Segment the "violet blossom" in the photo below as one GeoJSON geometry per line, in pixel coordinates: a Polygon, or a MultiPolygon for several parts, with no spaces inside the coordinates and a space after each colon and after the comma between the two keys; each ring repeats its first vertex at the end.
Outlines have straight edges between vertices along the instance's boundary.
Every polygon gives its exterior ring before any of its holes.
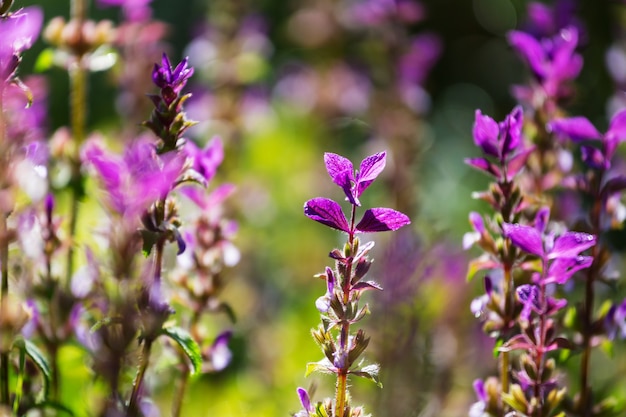
{"type": "Polygon", "coordinates": [[[600,149],[586,144],[582,145],[581,150],[583,161],[591,168],[607,170],[611,167],[611,161],[614,155],[618,145],[626,139],[626,110],[622,110],[613,116],[610,122],[608,130],[603,134],[599,132],[587,118],[581,116],[568,118],[562,118],[556,119],[549,123],[547,127],[550,131],[559,136],[568,138],[577,143],[581,142],[590,141],[594,142],[599,141],[600,149]]]}
{"type": "Polygon", "coordinates": [[[149,20],[152,14],[150,6],[151,0],[97,0],[98,5],[104,7],[109,7],[113,6],[122,8],[123,14],[125,19],[132,22],[145,21],[149,20]]]}
{"type": "MultiPolygon", "coordinates": [[[[0,46],[0,80],[3,83],[7,81],[14,75],[20,60],[20,54],[31,47],[34,43],[39,34],[43,20],[43,14],[40,8],[36,7],[28,7],[0,18],[0,46]]],[[[0,89],[3,85],[4,84],[0,84],[0,89]]]]}

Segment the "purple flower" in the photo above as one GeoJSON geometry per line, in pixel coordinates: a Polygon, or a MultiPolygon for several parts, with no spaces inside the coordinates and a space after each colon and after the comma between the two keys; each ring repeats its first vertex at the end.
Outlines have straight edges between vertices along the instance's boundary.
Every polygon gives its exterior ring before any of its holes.
{"type": "Polygon", "coordinates": [[[580,253],[597,244],[595,236],[580,232],[566,232],[558,236],[553,233],[546,233],[540,228],[545,226],[546,219],[542,217],[541,221],[536,221],[536,226],[503,223],[503,230],[504,236],[511,239],[512,243],[523,251],[541,258],[547,268],[543,282],[545,284],[553,282],[564,285],[574,273],[591,265],[593,259],[588,256],[581,256],[580,253]]]}
{"type": "Polygon", "coordinates": [[[300,387],[296,390],[301,403],[303,410],[297,413],[294,417],[307,417],[314,413],[314,409],[312,404],[310,398],[309,394],[306,389],[300,387]]]}
{"type": "Polygon", "coordinates": [[[536,1],[529,2],[527,6],[527,17],[528,21],[524,26],[524,31],[531,34],[539,39],[550,36],[556,35],[558,31],[570,25],[576,26],[580,33],[582,30],[582,26],[575,16],[576,10],[576,0],[556,0],[553,7],[536,1]]]}
{"type": "Polygon", "coordinates": [[[210,364],[211,366],[210,371],[218,372],[224,370],[229,365],[232,360],[232,353],[228,346],[228,344],[232,338],[233,333],[229,330],[227,330],[218,335],[206,353],[206,354],[210,359],[210,364]]]}
{"type": "Polygon", "coordinates": [[[581,55],[575,52],[579,38],[577,28],[570,26],[561,30],[556,36],[539,40],[527,33],[520,31],[512,31],[507,35],[509,44],[517,51],[526,62],[544,90],[546,95],[550,97],[561,97],[564,83],[577,77],[582,68],[583,62],[581,55]]]}
{"type": "Polygon", "coordinates": [[[112,6],[121,7],[126,20],[135,22],[148,20],[151,16],[150,4],[153,0],[97,0],[99,6],[109,7],[112,6]]]}
{"type": "Polygon", "coordinates": [[[137,139],[126,148],[123,156],[110,155],[100,144],[93,140],[87,142],[82,151],[82,158],[87,166],[92,166],[96,171],[102,184],[107,192],[107,202],[110,209],[122,216],[133,216],[141,214],[151,204],[159,199],[164,198],[173,188],[175,182],[182,172],[184,159],[177,155],[165,155],[161,157],[157,155],[154,145],[149,140],[137,139]]]}
{"type": "Polygon", "coordinates": [[[0,19],[0,47],[0,77],[2,82],[6,81],[11,78],[17,68],[19,61],[19,55],[32,46],[39,34],[43,20],[43,14],[40,8],[36,7],[27,7],[0,19]]]}
{"type": "Polygon", "coordinates": [[[466,159],[466,163],[495,177],[504,180],[510,179],[520,171],[533,148],[525,148],[522,139],[523,113],[521,106],[517,106],[512,111],[502,122],[498,123],[490,117],[482,114],[481,110],[476,110],[473,134],[475,144],[482,149],[485,156],[498,158],[498,165],[491,162],[486,158],[474,158],[466,159]]]}
{"type": "Polygon", "coordinates": [[[601,145],[601,150],[585,145],[581,148],[583,161],[590,167],[598,169],[607,169],[611,167],[611,162],[618,145],[626,139],[626,110],[622,110],[613,116],[609,125],[609,129],[602,135],[586,117],[576,117],[555,119],[547,125],[548,130],[561,137],[565,137],[570,139],[574,142],[580,142],[589,140],[594,141],[600,141],[601,145]]]}
{"type": "Polygon", "coordinates": [[[189,78],[193,75],[194,71],[193,67],[188,67],[188,58],[186,58],[182,61],[174,68],[171,64],[169,59],[165,53],[162,54],[162,65],[154,64],[154,68],[152,73],[152,77],[154,84],[163,90],[171,90],[175,96],[184,88],[189,78]]]}
{"type": "Polygon", "coordinates": [[[207,182],[211,180],[215,174],[224,157],[224,153],[222,141],[219,137],[215,137],[209,142],[208,142],[204,149],[201,149],[191,141],[186,142],[184,150],[187,155],[192,161],[192,168],[207,182]]]}
{"type": "Polygon", "coordinates": [[[612,340],[616,337],[619,330],[619,335],[622,339],[626,338],[626,299],[617,305],[613,304],[605,317],[604,322],[608,337],[612,340]]]}

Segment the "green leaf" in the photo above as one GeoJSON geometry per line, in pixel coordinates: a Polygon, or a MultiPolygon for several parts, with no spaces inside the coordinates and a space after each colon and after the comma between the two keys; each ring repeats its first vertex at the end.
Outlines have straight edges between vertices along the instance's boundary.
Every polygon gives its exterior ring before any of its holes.
{"type": "Polygon", "coordinates": [[[316,372],[324,373],[328,374],[333,373],[331,369],[332,365],[329,360],[325,358],[317,362],[311,362],[306,365],[305,377],[308,377],[311,373],[316,372]]]}
{"type": "Polygon", "coordinates": [[[191,375],[194,375],[200,372],[202,364],[202,357],[200,348],[193,338],[185,329],[175,326],[162,328],[162,333],[173,340],[179,345],[190,360],[192,368],[191,371],[191,375]]]}
{"type": "Polygon", "coordinates": [[[600,344],[600,348],[610,359],[614,358],[614,344],[611,340],[605,339],[600,344]]]}
{"type": "Polygon", "coordinates": [[[63,412],[73,417],[75,415],[73,411],[69,408],[59,402],[46,400],[33,406],[30,410],[34,410],[38,409],[40,410],[51,409],[63,412]]]}
{"type": "Polygon", "coordinates": [[[503,345],[504,343],[503,339],[497,339],[493,350],[493,357],[496,358],[498,357],[501,351],[500,349],[503,345]]]}
{"type": "Polygon", "coordinates": [[[381,388],[383,387],[378,375],[379,374],[380,366],[379,364],[372,364],[364,367],[359,370],[355,371],[350,371],[350,373],[364,378],[372,381],[381,388]]]}
{"type": "Polygon", "coordinates": [[[149,256],[153,247],[155,246],[159,238],[159,234],[144,229],[140,231],[143,241],[142,252],[145,257],[149,256]]]}
{"type": "Polygon", "coordinates": [[[46,48],[40,53],[35,62],[34,67],[34,72],[43,72],[48,70],[53,67],[54,63],[55,55],[55,50],[52,48],[46,48]]]}
{"type": "Polygon", "coordinates": [[[29,340],[23,339],[19,339],[14,342],[14,346],[25,353],[33,362],[42,374],[43,378],[43,399],[47,398],[51,381],[51,371],[47,360],[37,346],[29,340]]]}

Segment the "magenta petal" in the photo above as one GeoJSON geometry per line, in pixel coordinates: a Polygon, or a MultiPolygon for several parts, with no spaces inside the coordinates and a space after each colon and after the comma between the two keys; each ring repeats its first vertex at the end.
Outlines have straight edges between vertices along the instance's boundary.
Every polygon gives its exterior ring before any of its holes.
{"type": "Polygon", "coordinates": [[[544,254],[542,238],[539,230],[533,227],[519,224],[512,224],[504,223],[503,228],[504,236],[510,239],[513,243],[516,246],[528,253],[542,257],[544,254]]]}
{"type": "Polygon", "coordinates": [[[500,129],[503,135],[501,147],[502,157],[506,157],[510,152],[515,150],[519,146],[521,139],[521,134],[523,122],[523,111],[521,106],[516,106],[500,125],[500,129]]]}
{"type": "Polygon", "coordinates": [[[585,250],[595,245],[596,239],[594,235],[580,232],[567,232],[556,239],[552,250],[548,255],[548,259],[563,258],[573,258],[577,256],[585,250]]]}
{"type": "Polygon", "coordinates": [[[557,134],[568,137],[574,142],[591,139],[598,139],[602,136],[586,117],[573,117],[569,118],[556,119],[547,125],[548,130],[557,134]]]}
{"type": "Polygon", "coordinates": [[[545,61],[546,59],[545,53],[539,41],[527,33],[519,31],[511,31],[507,36],[508,42],[522,57],[526,61],[533,72],[540,77],[546,77],[545,61]]]}
{"type": "Polygon", "coordinates": [[[378,176],[383,170],[386,164],[386,152],[380,152],[366,158],[361,162],[359,171],[357,175],[357,197],[361,196],[363,192],[378,176]]]}
{"type": "Polygon", "coordinates": [[[339,204],[332,200],[325,198],[319,197],[307,201],[304,206],[304,214],[311,219],[333,228],[349,233],[350,229],[345,216],[339,204]]]}
{"type": "Polygon", "coordinates": [[[470,222],[472,225],[475,231],[479,233],[479,234],[483,234],[486,230],[482,217],[479,213],[475,212],[470,212],[469,217],[470,222]]]}
{"type": "Polygon", "coordinates": [[[550,283],[555,282],[559,284],[565,284],[576,271],[590,267],[593,261],[593,258],[589,256],[578,256],[571,258],[559,258],[553,261],[550,266],[548,272],[545,283],[550,283]]]}
{"type": "Polygon", "coordinates": [[[534,225],[537,230],[543,233],[546,229],[549,220],[550,214],[550,208],[546,206],[541,208],[540,208],[535,217],[535,220],[534,225]]]}
{"type": "Polygon", "coordinates": [[[297,393],[301,402],[303,409],[307,411],[307,413],[312,411],[312,408],[310,398],[308,393],[306,389],[300,387],[298,388],[297,389],[297,393]]]}
{"type": "Polygon", "coordinates": [[[409,217],[402,213],[392,209],[386,208],[374,208],[366,210],[361,220],[356,227],[356,231],[363,233],[396,230],[410,223],[409,217]]]}
{"type": "Polygon", "coordinates": [[[626,140],[626,109],[615,114],[611,120],[609,128],[605,135],[608,137],[614,138],[618,141],[626,140]]]}
{"type": "Polygon", "coordinates": [[[475,144],[481,148],[484,153],[497,157],[499,157],[498,143],[499,131],[499,125],[490,117],[482,114],[480,110],[476,110],[475,115],[475,121],[473,127],[473,135],[475,144]]]}

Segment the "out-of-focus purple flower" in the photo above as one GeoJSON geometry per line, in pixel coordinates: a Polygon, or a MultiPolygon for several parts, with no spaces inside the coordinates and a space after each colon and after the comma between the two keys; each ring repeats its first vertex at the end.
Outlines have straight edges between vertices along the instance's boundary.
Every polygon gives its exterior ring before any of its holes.
{"type": "Polygon", "coordinates": [[[97,0],[98,5],[104,7],[121,7],[125,18],[127,21],[136,22],[149,20],[152,13],[150,6],[151,0],[97,0]]]}
{"type": "Polygon", "coordinates": [[[626,337],[626,300],[625,300],[618,304],[613,304],[610,308],[606,316],[604,321],[605,327],[607,331],[607,335],[609,339],[614,340],[618,333],[620,338],[625,339],[626,337]]]}
{"type": "Polygon", "coordinates": [[[223,144],[219,137],[215,137],[210,141],[208,142],[204,149],[201,149],[191,141],[186,142],[184,150],[187,155],[192,161],[192,167],[207,183],[212,179],[223,160],[224,156],[223,144]]]}
{"type": "Polygon", "coordinates": [[[571,25],[576,27],[582,35],[583,31],[581,22],[576,17],[577,0],[556,0],[552,7],[546,4],[535,1],[529,2],[527,6],[527,20],[523,30],[528,33],[539,39],[556,35],[562,29],[571,25]]]}
{"type": "Polygon", "coordinates": [[[558,98],[565,94],[565,83],[576,78],[582,69],[583,61],[581,55],[575,52],[579,41],[578,31],[573,25],[561,30],[556,36],[539,40],[527,33],[520,31],[510,31],[507,36],[509,44],[519,53],[522,59],[526,62],[548,97],[558,98]]]}
{"type": "Polygon", "coordinates": [[[32,97],[32,101],[29,106],[29,98],[23,88],[16,85],[9,85],[4,89],[3,104],[3,109],[7,125],[7,136],[14,143],[21,145],[26,145],[35,142],[42,142],[46,137],[47,96],[48,92],[48,87],[45,78],[38,76],[30,76],[22,80],[25,87],[29,90],[32,97]]]}
{"type": "Polygon", "coordinates": [[[17,68],[21,53],[32,46],[39,34],[43,20],[43,13],[41,9],[37,7],[27,7],[0,19],[0,47],[0,82],[1,80],[0,89],[4,84],[4,82],[11,78],[17,68]]]}
{"type": "Polygon", "coordinates": [[[611,162],[618,145],[626,139],[626,110],[622,110],[612,117],[608,130],[602,135],[587,118],[581,116],[577,117],[555,119],[547,125],[548,130],[563,138],[568,138],[575,142],[580,142],[589,140],[601,142],[601,152],[597,149],[583,144],[582,151],[583,161],[589,166],[593,168],[606,170],[610,168],[611,162]]]}
{"type": "Polygon", "coordinates": [[[477,379],[473,383],[473,387],[477,397],[478,401],[472,404],[468,416],[471,417],[481,417],[485,416],[485,411],[487,400],[488,400],[486,391],[483,380],[477,379]]]}
{"type": "Polygon", "coordinates": [[[498,158],[498,165],[494,164],[486,158],[472,158],[466,159],[466,163],[499,179],[506,180],[511,179],[521,170],[533,148],[525,147],[522,139],[523,111],[521,107],[517,106],[512,111],[502,122],[498,123],[490,117],[482,114],[481,110],[476,110],[473,134],[475,144],[482,149],[485,156],[498,158]]]}
{"type": "Polygon", "coordinates": [[[439,37],[430,33],[426,33],[415,36],[412,40],[407,52],[403,54],[400,58],[397,71],[398,75],[397,88],[405,103],[414,110],[425,110],[425,106],[422,102],[427,93],[423,90],[422,85],[428,74],[440,56],[442,48],[442,43],[439,37]]]}
{"type": "Polygon", "coordinates": [[[170,89],[176,95],[184,88],[189,78],[193,75],[194,71],[193,67],[188,67],[188,58],[183,59],[176,67],[172,66],[168,57],[165,53],[163,53],[161,65],[155,63],[152,75],[152,77],[154,84],[163,90],[170,89]]]}
{"type": "Polygon", "coordinates": [[[347,19],[351,25],[366,26],[378,26],[390,20],[398,20],[405,23],[415,23],[424,19],[426,15],[426,11],[420,2],[413,0],[364,0],[352,2],[347,8],[345,13],[347,19]]]}
{"type": "MultiPolygon", "coordinates": [[[[580,232],[566,232],[558,236],[553,233],[546,233],[536,226],[503,223],[503,234],[512,241],[514,245],[524,251],[542,259],[547,269],[542,280],[544,284],[555,282],[562,285],[569,280],[574,273],[591,265],[593,259],[588,256],[581,256],[580,253],[597,244],[595,236],[580,232]]],[[[541,222],[537,222],[540,227],[545,225],[541,222]]]]}
{"type": "Polygon", "coordinates": [[[141,214],[151,204],[159,199],[164,198],[172,189],[177,178],[181,175],[184,159],[178,155],[165,155],[161,157],[156,154],[156,150],[152,141],[148,139],[144,140],[140,138],[132,143],[126,148],[123,156],[111,155],[95,140],[88,141],[82,149],[82,158],[85,164],[94,168],[107,193],[107,202],[110,209],[122,216],[133,216],[141,214]]]}
{"type": "Polygon", "coordinates": [[[228,346],[228,344],[232,338],[233,334],[231,330],[226,330],[217,336],[213,343],[205,353],[205,355],[209,358],[210,364],[210,371],[217,372],[224,370],[229,365],[232,360],[232,353],[228,346]]]}

